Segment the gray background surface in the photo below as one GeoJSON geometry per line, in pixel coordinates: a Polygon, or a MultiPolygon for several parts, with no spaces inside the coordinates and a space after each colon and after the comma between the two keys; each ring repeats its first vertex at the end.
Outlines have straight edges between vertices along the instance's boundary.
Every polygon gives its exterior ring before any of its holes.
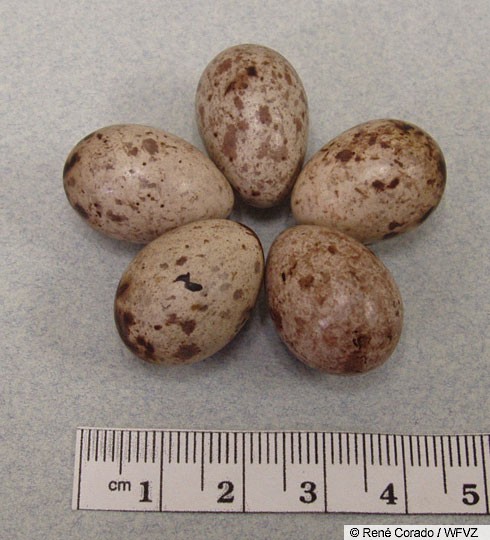
{"type": "MultiPolygon", "coordinates": [[[[341,538],[343,523],[485,523],[489,518],[290,515],[139,514],[71,511],[71,494],[76,426],[82,425],[153,428],[329,430],[410,433],[476,433],[489,431],[489,280],[490,4],[487,0],[459,1],[320,1],[192,2],[108,0],[104,2],[0,1],[0,116],[1,254],[0,539],[75,538],[341,538]],[[308,157],[339,132],[371,118],[395,117],[416,123],[434,136],[447,156],[448,184],[442,204],[420,229],[373,246],[398,281],[405,303],[405,326],[400,345],[388,363],[369,374],[348,378],[319,374],[298,363],[279,341],[266,312],[263,295],[248,325],[234,341],[211,359],[194,366],[170,369],[144,364],[125,349],[113,326],[112,299],[121,273],[140,247],[107,239],[85,225],[68,204],[63,191],[61,173],[67,153],[81,137],[104,125],[129,122],[149,124],[177,134],[203,149],[195,124],[193,104],[197,82],[204,67],[222,49],[246,41],[273,47],[287,57],[302,77],[309,99],[311,124],[308,157]]],[[[274,237],[293,222],[287,205],[265,212],[238,205],[232,217],[256,229],[267,251],[274,237]]]]}

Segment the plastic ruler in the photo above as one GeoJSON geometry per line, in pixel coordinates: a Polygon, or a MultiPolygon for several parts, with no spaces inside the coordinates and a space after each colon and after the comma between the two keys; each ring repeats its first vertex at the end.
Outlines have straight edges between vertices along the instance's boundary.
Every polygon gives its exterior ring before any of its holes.
{"type": "Polygon", "coordinates": [[[224,431],[79,428],[77,432],[73,500],[73,509],[175,512],[289,512],[411,514],[462,514],[489,515],[490,457],[490,435],[413,435],[299,431],[224,431]]]}

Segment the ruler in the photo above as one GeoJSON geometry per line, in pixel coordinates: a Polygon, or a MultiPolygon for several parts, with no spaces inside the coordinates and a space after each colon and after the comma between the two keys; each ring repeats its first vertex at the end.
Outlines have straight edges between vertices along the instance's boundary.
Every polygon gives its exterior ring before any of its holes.
{"type": "Polygon", "coordinates": [[[284,512],[407,514],[458,514],[489,515],[490,457],[490,435],[416,435],[299,431],[224,431],[79,428],[77,432],[73,500],[73,509],[173,512],[284,512]]]}

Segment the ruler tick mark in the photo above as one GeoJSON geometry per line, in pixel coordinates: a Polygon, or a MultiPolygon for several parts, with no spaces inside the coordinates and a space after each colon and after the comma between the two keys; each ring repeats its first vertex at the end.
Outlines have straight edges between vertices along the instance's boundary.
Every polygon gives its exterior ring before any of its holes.
{"type": "Polygon", "coordinates": [[[87,461],[90,461],[91,443],[91,431],[93,431],[89,429],[88,432],[87,453],[87,461]]]}
{"type": "Polygon", "coordinates": [[[139,462],[140,452],[140,432],[138,429],[137,433],[136,450],[136,460],[137,464],[139,462]]]}
{"type": "Polygon", "coordinates": [[[437,469],[438,465],[437,453],[436,442],[436,437],[432,437],[433,445],[433,453],[434,465],[437,469]]]}
{"type": "Polygon", "coordinates": [[[367,466],[366,445],[366,435],[362,434],[363,457],[363,470],[364,490],[366,494],[368,492],[367,471],[367,466]]]}
{"type": "Polygon", "coordinates": [[[307,433],[306,436],[306,456],[307,464],[310,464],[310,433],[307,433]]]}
{"type": "Polygon", "coordinates": [[[283,491],[286,492],[287,485],[286,482],[286,434],[287,433],[283,432],[282,442],[283,462],[283,491]]]}
{"type": "Polygon", "coordinates": [[[181,460],[181,432],[179,431],[177,431],[177,459],[176,457],[177,464],[180,464],[181,460]]]}
{"type": "Polygon", "coordinates": [[[258,433],[258,463],[261,464],[262,462],[262,437],[261,433],[258,433]]]}
{"type": "Polygon", "coordinates": [[[173,443],[173,439],[172,435],[173,435],[172,431],[169,432],[168,451],[168,462],[169,464],[172,463],[172,455],[173,443]]]}
{"type": "Polygon", "coordinates": [[[98,461],[99,447],[99,432],[98,428],[95,432],[95,461],[98,461]]]}
{"type": "Polygon", "coordinates": [[[358,457],[359,459],[358,452],[358,435],[359,434],[355,433],[354,438],[355,460],[355,464],[358,465],[358,457]]]}
{"type": "Polygon", "coordinates": [[[267,432],[266,437],[266,460],[267,464],[270,464],[270,434],[271,433],[267,432]]]}
{"type": "Polygon", "coordinates": [[[444,447],[444,437],[442,436],[440,437],[441,451],[442,470],[443,478],[443,485],[444,493],[447,494],[447,484],[446,465],[444,447]]]}
{"type": "Polygon", "coordinates": [[[119,475],[123,474],[122,473],[123,461],[123,439],[124,431],[121,430],[120,433],[120,439],[119,458],[119,475]]]}
{"type": "Polygon", "coordinates": [[[339,463],[341,466],[343,461],[342,448],[342,433],[339,433],[338,436],[338,449],[339,457],[338,455],[339,463]]]}
{"type": "Polygon", "coordinates": [[[381,434],[378,434],[378,461],[380,466],[382,466],[382,449],[381,438],[381,434]]]}
{"type": "Polygon", "coordinates": [[[202,432],[201,435],[201,492],[205,491],[204,490],[204,456],[205,448],[204,444],[205,436],[204,432],[202,432]]]}
{"type": "Polygon", "coordinates": [[[217,435],[218,437],[218,441],[217,456],[217,460],[218,464],[221,464],[221,454],[222,440],[221,442],[222,435],[220,431],[217,435]]]}
{"type": "Polygon", "coordinates": [[[194,432],[193,437],[193,463],[196,464],[197,462],[197,432],[194,432]]]}
{"type": "Polygon", "coordinates": [[[386,448],[386,455],[387,465],[389,466],[391,465],[390,458],[390,436],[388,435],[385,436],[386,448]]]}
{"type": "Polygon", "coordinates": [[[319,463],[318,452],[318,432],[315,432],[314,435],[314,446],[315,460],[315,464],[317,464],[319,463]]]}
{"type": "Polygon", "coordinates": [[[473,455],[473,463],[474,467],[478,467],[477,451],[476,442],[476,438],[474,434],[472,437],[473,455]]]}
{"type": "Polygon", "coordinates": [[[104,435],[103,452],[103,460],[105,463],[107,456],[107,430],[105,430],[103,431],[104,435]]]}
{"type": "Polygon", "coordinates": [[[468,442],[468,437],[466,436],[464,436],[464,440],[466,459],[466,466],[469,467],[470,465],[469,447],[468,442]]]}

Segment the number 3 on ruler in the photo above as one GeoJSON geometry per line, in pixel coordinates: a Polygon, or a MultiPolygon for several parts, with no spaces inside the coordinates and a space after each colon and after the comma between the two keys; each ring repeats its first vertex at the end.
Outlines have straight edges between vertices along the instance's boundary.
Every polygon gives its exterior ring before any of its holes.
{"type": "Polygon", "coordinates": [[[304,495],[299,498],[302,503],[309,504],[313,503],[317,499],[317,495],[315,491],[316,489],[316,484],[310,481],[306,481],[301,483],[301,487],[304,491],[304,495]]]}

